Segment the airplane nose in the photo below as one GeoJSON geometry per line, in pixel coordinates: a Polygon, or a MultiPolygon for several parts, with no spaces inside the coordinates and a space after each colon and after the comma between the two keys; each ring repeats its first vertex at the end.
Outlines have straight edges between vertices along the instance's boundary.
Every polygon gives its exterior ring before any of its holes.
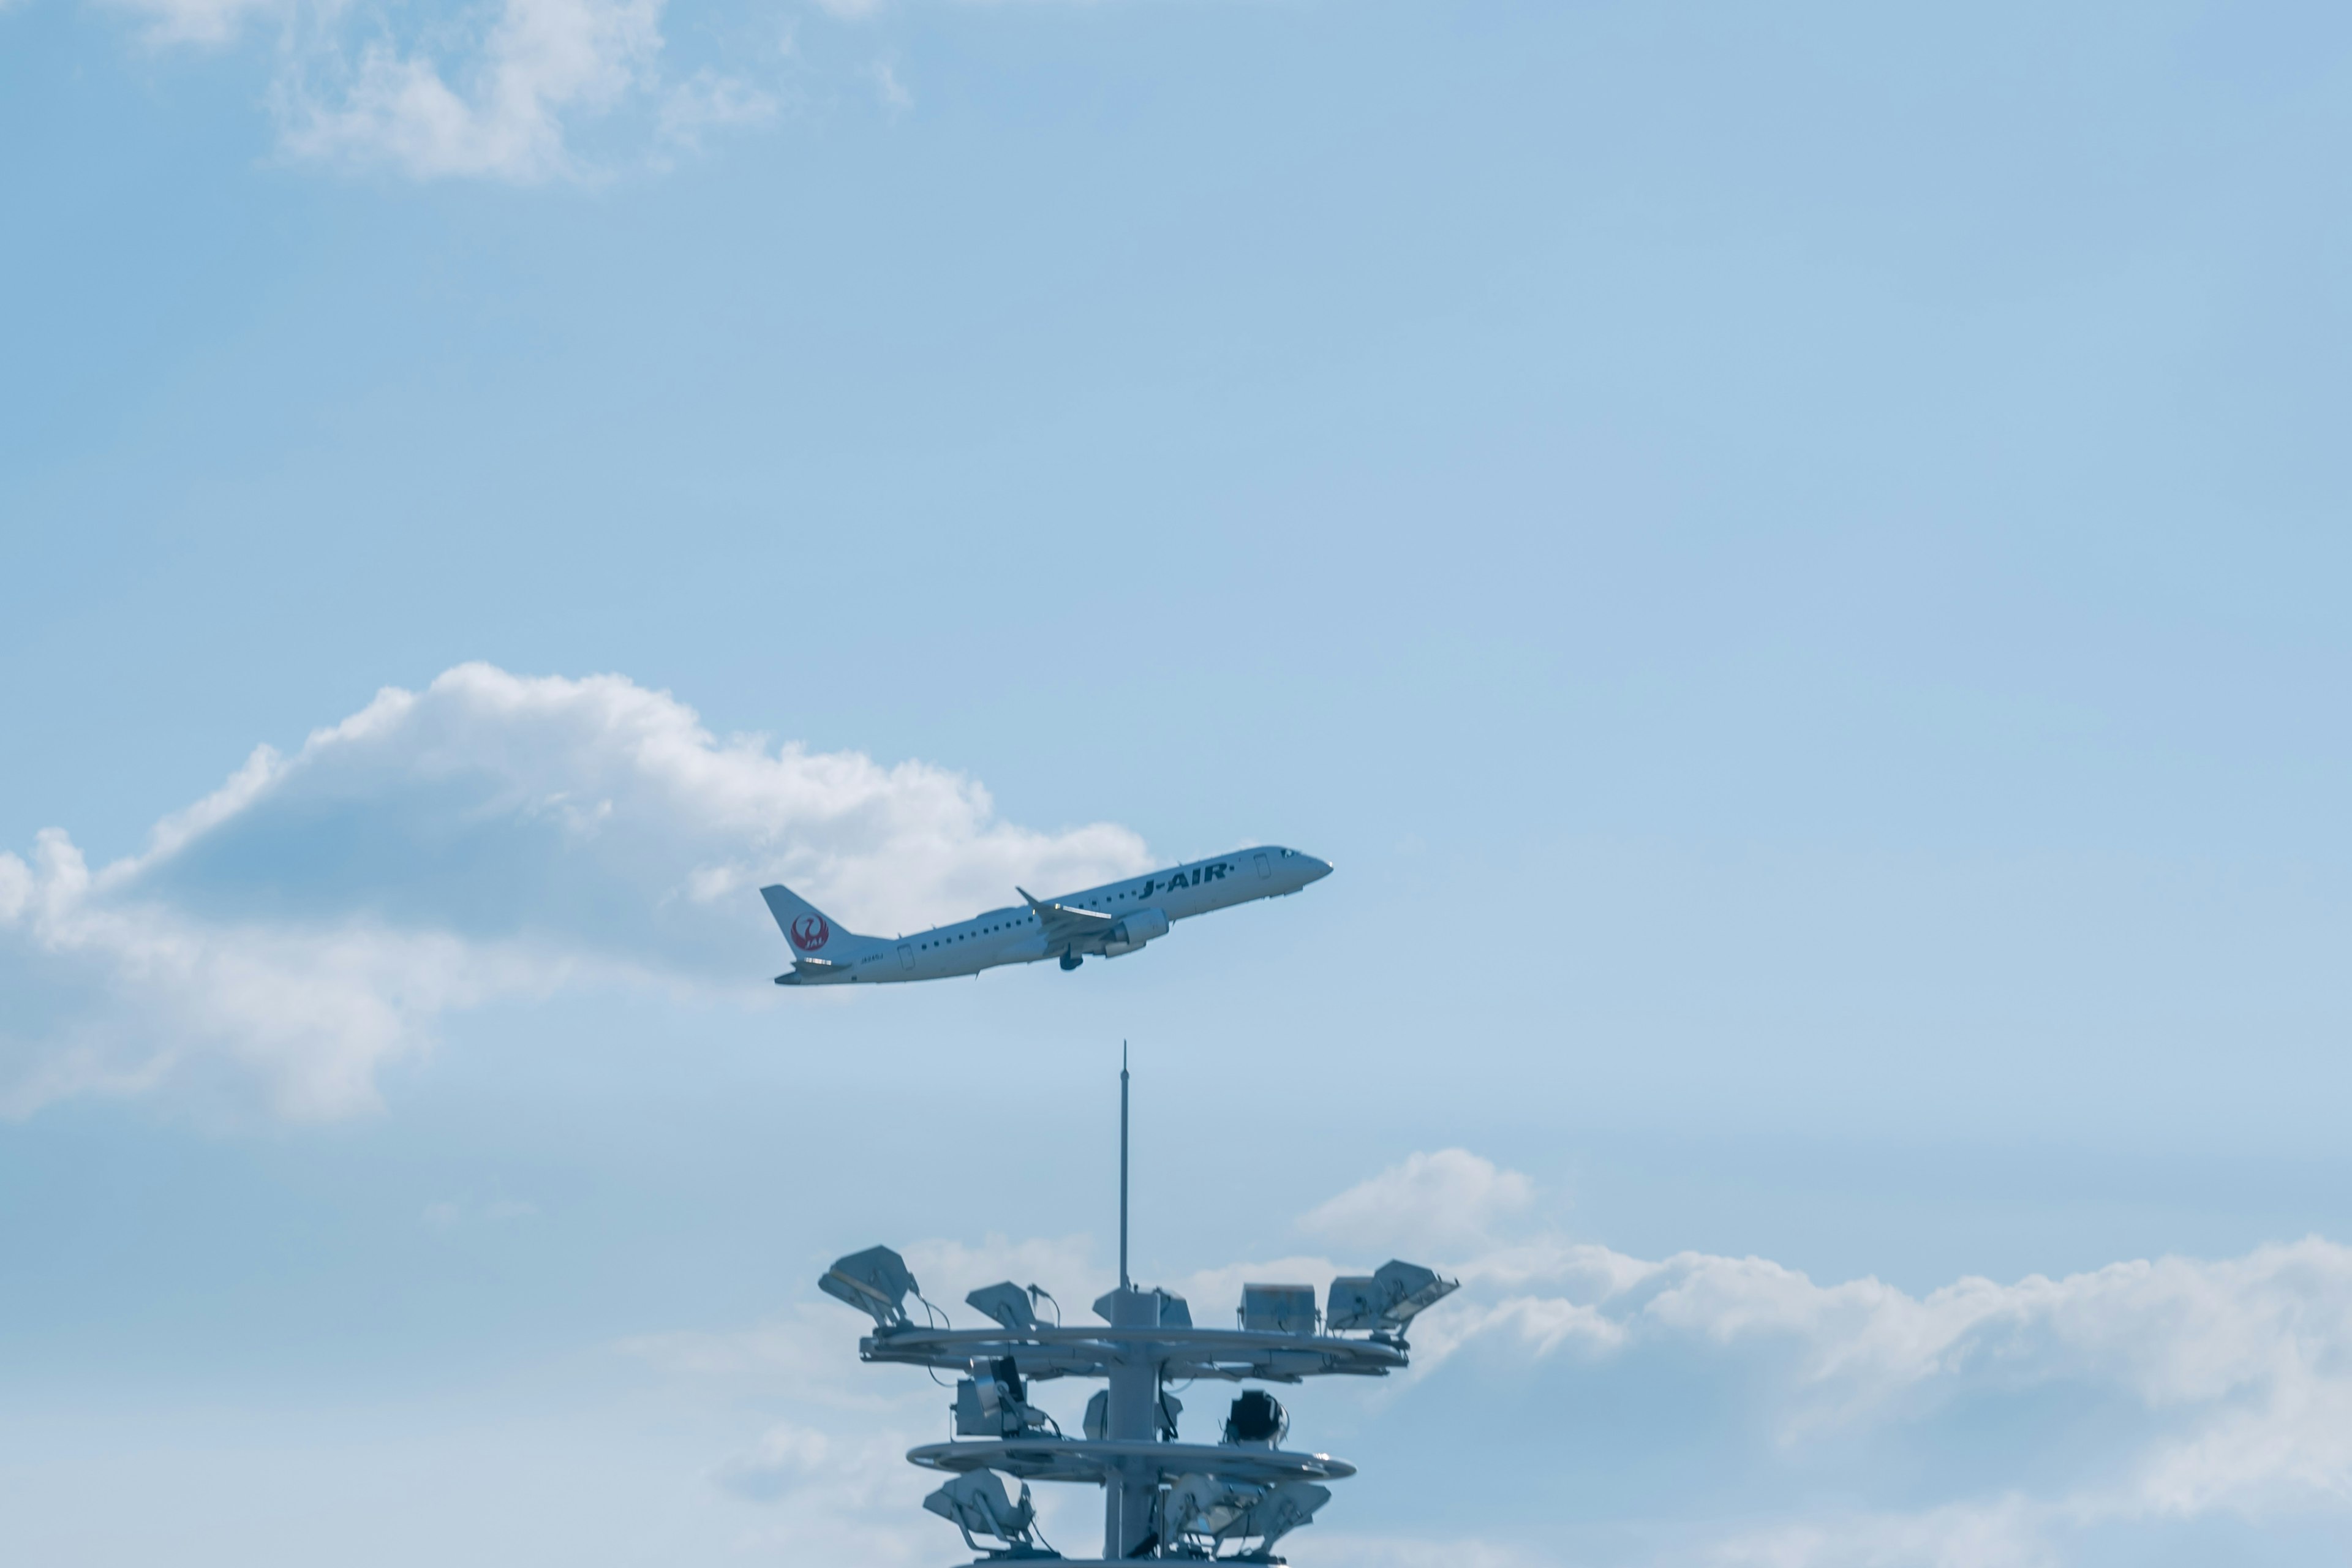
{"type": "Polygon", "coordinates": [[[1329,862],[1312,857],[1306,857],[1309,869],[1307,879],[1309,882],[1318,880],[1331,874],[1333,868],[1329,862]]]}

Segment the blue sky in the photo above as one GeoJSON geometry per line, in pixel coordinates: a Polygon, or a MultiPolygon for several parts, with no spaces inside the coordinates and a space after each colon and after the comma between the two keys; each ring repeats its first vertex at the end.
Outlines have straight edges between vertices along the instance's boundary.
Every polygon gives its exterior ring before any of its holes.
{"type": "Polygon", "coordinates": [[[1461,1275],[1405,1384],[1301,1393],[1294,1434],[1364,1467],[1292,1552],[1299,1563],[2008,1565],[2312,1561],[2352,1543],[2352,1209],[2347,1103],[2352,381],[2352,18],[2315,5],[1793,8],[1286,2],[12,0],[0,10],[1,360],[0,706],[0,1546],[40,1563],[949,1562],[902,1448],[936,1433],[942,1394],[853,1358],[857,1319],[813,1289],[834,1255],[889,1240],[941,1300],[1012,1272],[1087,1300],[1112,1269],[1113,1072],[1122,1037],[1138,1060],[1139,1266],[1213,1319],[1247,1276],[1318,1279],[1403,1252],[1461,1275]],[[1191,924],[1132,959],[849,997],[777,994],[782,948],[750,887],[782,873],[852,924],[920,924],[1048,884],[1270,838],[1339,867],[1304,897],[1191,924]]]}

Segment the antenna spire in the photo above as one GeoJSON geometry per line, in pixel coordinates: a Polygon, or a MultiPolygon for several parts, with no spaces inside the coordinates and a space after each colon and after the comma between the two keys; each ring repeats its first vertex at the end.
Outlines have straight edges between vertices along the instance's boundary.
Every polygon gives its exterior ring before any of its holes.
{"type": "Polygon", "coordinates": [[[1119,1285],[1122,1292],[1131,1289],[1129,1267],[1129,1078],[1127,1042],[1123,1040],[1120,1084],[1119,1235],[1119,1285]]]}

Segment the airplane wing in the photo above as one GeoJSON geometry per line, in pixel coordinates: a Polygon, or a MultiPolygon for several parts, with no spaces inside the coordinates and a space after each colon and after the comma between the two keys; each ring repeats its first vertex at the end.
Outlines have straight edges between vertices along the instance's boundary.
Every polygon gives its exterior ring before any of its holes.
{"type": "Polygon", "coordinates": [[[1050,945],[1102,935],[1114,922],[1117,918],[1108,913],[1056,903],[1041,901],[1016,886],[1017,890],[1038,919],[1042,933],[1050,945]]]}

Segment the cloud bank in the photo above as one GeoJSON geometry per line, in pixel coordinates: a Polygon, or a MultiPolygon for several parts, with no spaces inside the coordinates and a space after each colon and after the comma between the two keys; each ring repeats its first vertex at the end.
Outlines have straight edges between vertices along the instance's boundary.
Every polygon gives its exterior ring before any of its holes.
{"type": "MultiPolygon", "coordinates": [[[[1826,1284],[1767,1259],[1690,1253],[1649,1260],[1528,1227],[1531,1185],[1459,1149],[1414,1156],[1313,1210],[1302,1226],[1352,1215],[1361,1248],[1339,1258],[1260,1259],[1174,1281],[1202,1322],[1221,1321],[1244,1279],[1327,1279],[1379,1262],[1391,1249],[1370,1219],[1398,1195],[1456,1189],[1454,1237],[1469,1248],[1442,1260],[1464,1288],[1415,1325],[1415,1369],[1397,1383],[1287,1390],[1297,1443],[1377,1461],[1365,1479],[1463,1497],[1459,1532],[1416,1541],[1349,1523],[1374,1502],[1360,1480],[1286,1548],[1298,1563],[1768,1565],[1771,1568],[2030,1568],[2111,1562],[2333,1559],[2352,1541],[2352,1248],[2314,1237],[2217,1261],[2168,1257],[2005,1284],[1972,1277],[1916,1296],[1870,1278],[1826,1284]],[[1523,1234],[1496,1237],[1497,1187],[1523,1234]]],[[[677,1372],[775,1400],[778,1418],[715,1466],[714,1484],[795,1538],[823,1540],[867,1561],[916,1561],[942,1548],[932,1521],[908,1512],[923,1484],[896,1454],[936,1433],[945,1395],[914,1373],[856,1363],[858,1318],[812,1293],[787,1319],[739,1335],[678,1336],[631,1347],[677,1372]]],[[[1083,1238],[1020,1243],[995,1237],[976,1247],[933,1241],[905,1249],[929,1296],[958,1314],[963,1290],[997,1279],[1038,1279],[1076,1300],[1108,1281],[1083,1238]]],[[[1395,1209],[1412,1239],[1444,1238],[1444,1205],[1395,1209]]],[[[1188,1390],[1187,1432],[1213,1427],[1224,1389],[1188,1390]]],[[[1092,1495],[1057,1499],[1055,1523],[1083,1541],[1092,1495]]],[[[1066,1420],[1087,1390],[1047,1383],[1034,1395],[1066,1420]]]]}
{"type": "Polygon", "coordinates": [[[1342,1245],[1387,1246],[1454,1257],[1491,1245],[1497,1229],[1526,1209],[1533,1195],[1532,1184],[1522,1174],[1499,1169],[1495,1163],[1461,1148],[1419,1154],[1317,1207],[1301,1219],[1301,1228],[1342,1245]]]}
{"type": "Polygon", "coordinates": [[[329,1118],[373,1105],[379,1067],[429,1042],[436,1019],[453,1010],[592,983],[737,990],[778,957],[756,887],[783,879],[855,929],[892,931],[1003,901],[1014,882],[1070,887],[1141,868],[1149,856],[1136,834],[1108,824],[1044,834],[999,821],[984,788],[946,769],[712,735],[684,703],[621,678],[526,679],[478,663],[448,670],[420,693],[391,689],[288,757],[264,746],[218,791],[158,824],[144,852],[94,870],[63,829],[43,831],[27,857],[0,852],[0,983],[12,1003],[0,1026],[0,1110],[16,1115],[77,1092],[133,1093],[208,1074],[258,1083],[283,1114],[329,1118]]]}

